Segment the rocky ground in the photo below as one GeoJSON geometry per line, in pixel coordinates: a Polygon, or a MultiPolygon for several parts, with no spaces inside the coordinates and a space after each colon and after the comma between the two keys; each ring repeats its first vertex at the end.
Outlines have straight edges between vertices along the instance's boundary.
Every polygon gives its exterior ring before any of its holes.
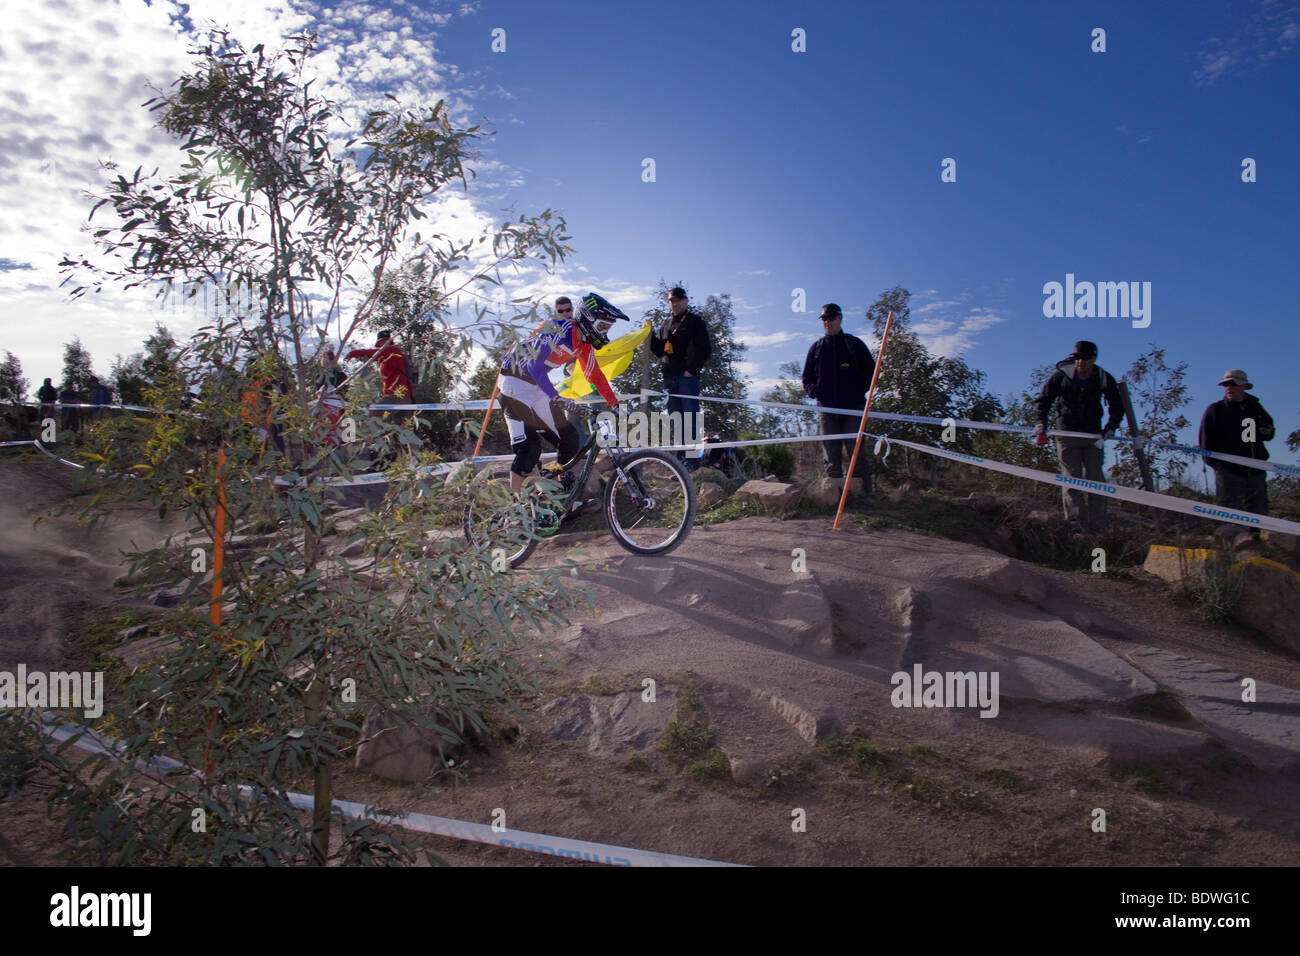
{"type": "MultiPolygon", "coordinates": [[[[342,798],[484,824],[502,818],[510,829],[736,863],[843,865],[877,864],[1296,865],[1300,855],[1300,655],[1246,627],[1208,624],[1163,582],[1140,570],[1100,573],[1030,565],[985,546],[881,526],[869,503],[834,532],[829,517],[756,516],[695,528],[680,549],[659,559],[629,555],[600,529],[562,536],[542,546],[519,574],[573,560],[592,603],[529,647],[540,687],[510,743],[501,738],[412,783],[349,769],[337,783],[342,798]],[[897,707],[896,675],[931,672],[998,675],[995,706],[897,707]]],[[[12,532],[67,491],[58,467],[0,465],[4,576],[0,667],[60,661],[79,641],[71,627],[84,602],[123,600],[114,590],[116,535],[162,533],[156,514],[129,514],[110,538],[85,540],[61,518],[19,539],[12,532]]],[[[50,862],[59,836],[43,816],[40,781],[0,804],[0,861],[50,862]]],[[[452,863],[559,864],[554,858],[439,838],[424,838],[427,847],[452,863]]],[[[398,778],[429,761],[414,745],[379,769],[398,778]]]]}

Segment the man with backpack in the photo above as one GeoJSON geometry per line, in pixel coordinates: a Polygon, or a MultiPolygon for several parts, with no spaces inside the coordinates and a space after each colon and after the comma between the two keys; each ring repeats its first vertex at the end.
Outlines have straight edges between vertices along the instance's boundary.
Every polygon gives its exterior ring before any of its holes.
{"type": "MultiPolygon", "coordinates": [[[[836,303],[828,303],[820,309],[824,336],[812,345],[807,355],[802,375],[802,382],[805,393],[823,407],[862,410],[865,406],[865,397],[874,374],[875,362],[870,350],[861,339],[842,331],[842,310],[836,303]]],[[[824,412],[820,415],[823,435],[857,433],[861,424],[861,415],[824,412]]],[[[828,478],[843,478],[843,449],[847,447],[851,456],[854,439],[832,439],[823,442],[828,478]]],[[[868,459],[863,456],[855,470],[855,477],[863,478],[864,490],[870,494],[872,486],[871,473],[868,459]]]]}
{"type": "MultiPolygon", "coordinates": [[[[1059,430],[1101,434],[1102,441],[1091,437],[1058,437],[1058,457],[1063,474],[1103,483],[1103,441],[1112,438],[1124,415],[1122,400],[1115,379],[1095,363],[1098,353],[1096,343],[1078,340],[1071,355],[1060,363],[1045,383],[1037,401],[1038,421],[1035,431],[1037,445],[1047,445],[1046,433],[1049,413],[1055,405],[1059,430]],[[1110,410],[1104,429],[1102,423],[1102,399],[1110,410]]],[[[1106,500],[1103,496],[1071,489],[1068,485],[1063,488],[1063,508],[1072,531],[1104,531],[1106,523],[1106,500]]]]}

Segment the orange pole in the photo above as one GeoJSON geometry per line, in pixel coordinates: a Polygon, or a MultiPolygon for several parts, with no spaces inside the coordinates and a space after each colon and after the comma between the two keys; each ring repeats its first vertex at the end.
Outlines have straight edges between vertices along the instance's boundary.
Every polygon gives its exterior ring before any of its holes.
{"type": "Polygon", "coordinates": [[[894,313],[891,309],[888,316],[879,354],[876,362],[853,453],[843,487],[841,499],[832,530],[839,530],[842,514],[846,504],[854,469],[860,450],[864,433],[867,426],[868,417],[881,368],[894,313]]]}
{"type": "Polygon", "coordinates": [[[217,456],[217,490],[218,504],[214,522],[214,534],[213,577],[211,589],[211,618],[216,627],[221,627],[223,581],[222,576],[224,564],[224,542],[226,509],[225,482],[224,469],[226,462],[225,450],[219,448],[217,456]]]}
{"type": "MultiPolygon", "coordinates": [[[[210,612],[212,621],[215,627],[220,628],[222,621],[222,608],[225,520],[226,516],[225,473],[226,456],[223,449],[219,448],[217,455],[217,491],[218,503],[214,521],[213,542],[214,546],[210,612]]],[[[206,766],[204,776],[210,778],[215,770],[215,763],[211,759],[211,745],[205,751],[206,766]]],[[[209,709],[207,730],[210,734],[214,731],[216,722],[216,709],[209,709]]]]}
{"type": "Polygon", "coordinates": [[[498,393],[500,374],[499,373],[491,394],[480,431],[480,435],[475,447],[473,457],[477,458],[479,455],[490,417],[493,407],[494,401],[498,393]]]}

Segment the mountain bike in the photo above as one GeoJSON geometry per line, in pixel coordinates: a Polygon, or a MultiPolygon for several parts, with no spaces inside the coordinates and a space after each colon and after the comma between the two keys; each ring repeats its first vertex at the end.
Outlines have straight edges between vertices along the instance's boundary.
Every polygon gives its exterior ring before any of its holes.
{"type": "Polygon", "coordinates": [[[494,482],[481,499],[471,499],[464,512],[464,535],[470,543],[517,567],[525,561],[541,541],[556,534],[565,523],[599,509],[613,538],[625,549],[639,555],[660,555],[672,551],[685,540],[692,525],[696,507],[695,484],[680,461],[671,454],[647,448],[623,449],[609,418],[592,413],[588,439],[574,457],[570,472],[585,457],[583,465],[568,487],[558,467],[550,467],[557,480],[546,479],[526,484],[522,498],[513,494],[506,483],[494,482]],[[584,493],[602,450],[609,456],[611,466],[598,499],[587,499],[584,493]]]}

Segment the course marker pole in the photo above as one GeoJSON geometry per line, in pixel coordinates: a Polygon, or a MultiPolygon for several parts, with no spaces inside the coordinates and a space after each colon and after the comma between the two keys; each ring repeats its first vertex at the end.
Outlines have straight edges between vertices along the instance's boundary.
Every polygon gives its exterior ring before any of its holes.
{"type": "Polygon", "coordinates": [[[485,413],[477,443],[472,457],[476,458],[479,456],[483,440],[485,436],[495,399],[498,393],[500,377],[499,373],[492,390],[485,413]]]}
{"type": "Polygon", "coordinates": [[[833,530],[838,530],[849,493],[855,465],[861,448],[863,435],[867,426],[868,418],[886,348],[894,312],[890,310],[879,353],[876,361],[871,383],[859,427],[856,441],[844,484],[840,501],[833,526],[833,530]]]}

